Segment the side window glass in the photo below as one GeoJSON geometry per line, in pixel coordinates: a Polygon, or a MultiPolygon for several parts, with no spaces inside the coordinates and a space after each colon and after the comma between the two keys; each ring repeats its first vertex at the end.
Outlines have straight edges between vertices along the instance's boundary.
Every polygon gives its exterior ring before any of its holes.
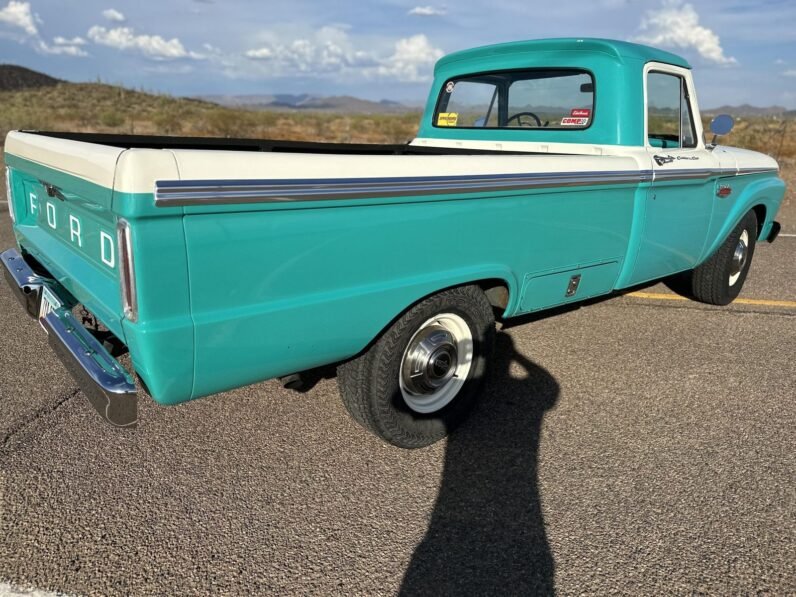
{"type": "Polygon", "coordinates": [[[498,114],[497,101],[497,87],[493,84],[471,81],[460,81],[456,83],[448,82],[444,97],[445,103],[437,113],[435,126],[468,127],[496,127],[498,114]]]}
{"type": "Polygon", "coordinates": [[[696,140],[694,124],[690,108],[690,103],[685,82],[682,77],[670,74],[657,72],[649,72],[647,79],[647,119],[648,141],[651,146],[668,149],[677,148],[691,148],[696,147],[696,140]]]}
{"type": "Polygon", "coordinates": [[[654,147],[667,148],[675,148],[680,147],[681,85],[681,78],[672,75],[655,72],[649,72],[647,80],[647,124],[649,144],[654,147]]]}

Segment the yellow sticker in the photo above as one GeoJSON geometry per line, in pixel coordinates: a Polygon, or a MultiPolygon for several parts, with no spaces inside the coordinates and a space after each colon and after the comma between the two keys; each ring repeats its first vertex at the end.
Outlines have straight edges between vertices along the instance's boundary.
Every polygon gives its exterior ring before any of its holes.
{"type": "Polygon", "coordinates": [[[458,113],[439,113],[438,116],[437,126],[457,126],[458,117],[458,113]]]}

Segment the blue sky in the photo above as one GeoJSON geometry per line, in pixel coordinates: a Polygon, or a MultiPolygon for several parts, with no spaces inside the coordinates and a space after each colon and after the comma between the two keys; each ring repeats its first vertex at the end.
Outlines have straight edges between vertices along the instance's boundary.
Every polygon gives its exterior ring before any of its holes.
{"type": "Polygon", "coordinates": [[[565,2],[521,0],[443,0],[439,2],[392,0],[276,0],[0,0],[0,62],[19,64],[73,81],[97,80],[179,95],[203,94],[284,93],[349,94],[366,98],[422,102],[435,60],[445,53],[479,45],[523,39],[569,36],[613,38],[645,42],[684,55],[694,66],[701,106],[728,104],[781,105],[796,109],[796,0],[573,0],[565,2]]]}

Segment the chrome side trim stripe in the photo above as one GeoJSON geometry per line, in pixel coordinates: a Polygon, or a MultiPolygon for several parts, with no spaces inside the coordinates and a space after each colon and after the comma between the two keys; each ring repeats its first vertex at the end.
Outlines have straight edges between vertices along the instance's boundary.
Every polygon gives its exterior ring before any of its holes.
{"type": "Polygon", "coordinates": [[[737,173],[739,175],[747,175],[765,173],[778,173],[780,168],[769,168],[757,167],[755,168],[740,168],[737,173]]]}
{"type": "MultiPolygon", "coordinates": [[[[175,180],[157,181],[155,187],[155,203],[158,207],[332,200],[337,199],[358,199],[515,191],[548,188],[602,185],[633,184],[654,181],[652,170],[613,171],[449,176],[378,178],[242,180],[175,180]]],[[[657,170],[653,174],[656,181],[704,179],[716,176],[776,171],[767,169],[748,169],[740,172],[735,169],[679,169],[675,170],[657,170]]]]}
{"type": "Polygon", "coordinates": [[[330,179],[245,180],[223,181],[157,181],[155,191],[155,204],[161,206],[209,205],[231,203],[260,203],[341,199],[356,199],[409,196],[513,191],[540,188],[639,183],[652,180],[652,171],[602,171],[604,172],[548,173],[433,177],[330,179]]]}
{"type": "MultiPolygon", "coordinates": [[[[722,169],[675,169],[670,170],[661,168],[654,172],[654,182],[664,181],[685,180],[701,180],[717,176],[721,176],[725,171],[722,169]]],[[[736,169],[727,170],[727,174],[736,174],[736,169]]]]}
{"type": "Polygon", "coordinates": [[[779,170],[775,168],[745,168],[737,169],[733,168],[701,169],[676,169],[670,170],[662,168],[655,170],[654,182],[663,181],[678,180],[701,179],[716,177],[738,176],[765,173],[775,173],[779,170]]]}

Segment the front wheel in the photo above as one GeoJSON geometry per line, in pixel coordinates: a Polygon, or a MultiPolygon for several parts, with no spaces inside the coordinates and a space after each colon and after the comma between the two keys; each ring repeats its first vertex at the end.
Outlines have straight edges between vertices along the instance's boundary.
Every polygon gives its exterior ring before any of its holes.
{"type": "Polygon", "coordinates": [[[715,305],[726,305],[732,302],[739,294],[746,278],[753,257],[757,235],[757,218],[754,211],[749,211],[719,248],[709,259],[692,271],[690,276],[691,294],[698,301],[715,305]]]}
{"type": "Polygon", "coordinates": [[[364,427],[387,442],[402,448],[417,448],[429,445],[443,438],[466,418],[473,408],[485,377],[495,338],[495,326],[492,308],[482,290],[474,286],[464,286],[443,291],[420,302],[411,308],[386,330],[366,352],[338,368],[338,382],[342,399],[351,416],[364,427]]]}

